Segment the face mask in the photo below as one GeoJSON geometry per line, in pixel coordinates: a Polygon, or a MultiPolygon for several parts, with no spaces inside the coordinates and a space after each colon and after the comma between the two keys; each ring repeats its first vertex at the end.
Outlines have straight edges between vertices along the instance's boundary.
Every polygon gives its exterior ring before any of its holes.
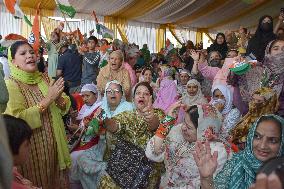
{"type": "Polygon", "coordinates": [[[262,23],[261,25],[261,29],[264,31],[268,31],[272,30],[272,23],[264,22],[266,23],[262,23]]]}
{"type": "Polygon", "coordinates": [[[217,104],[220,104],[225,105],[225,103],[226,103],[224,99],[214,99],[212,102],[212,104],[213,106],[217,104]]]}
{"type": "Polygon", "coordinates": [[[212,67],[220,67],[218,68],[222,67],[221,62],[221,60],[216,60],[214,59],[210,61],[209,65],[212,67]]]}

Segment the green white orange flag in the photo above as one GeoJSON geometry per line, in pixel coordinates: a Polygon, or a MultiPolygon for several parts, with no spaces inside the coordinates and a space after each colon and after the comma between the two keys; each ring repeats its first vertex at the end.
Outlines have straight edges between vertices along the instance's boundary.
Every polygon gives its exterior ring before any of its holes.
{"type": "Polygon", "coordinates": [[[67,15],[71,18],[75,18],[74,17],[76,13],[76,11],[73,6],[71,6],[68,0],[56,0],[56,4],[57,2],[58,7],[62,13],[67,15]]]}
{"type": "Polygon", "coordinates": [[[105,26],[99,23],[96,15],[95,11],[93,11],[93,15],[95,19],[97,32],[100,36],[101,34],[103,38],[115,39],[114,38],[114,32],[105,26]]]}
{"type": "Polygon", "coordinates": [[[39,13],[39,7],[40,3],[38,6],[37,12],[36,10],[36,15],[35,15],[33,24],[31,33],[28,39],[28,43],[32,45],[34,50],[36,53],[36,55],[38,51],[40,46],[40,30],[39,13]]]}
{"type": "Polygon", "coordinates": [[[16,1],[18,0],[5,0],[3,1],[8,11],[13,15],[14,15],[15,18],[19,18],[24,19],[27,24],[31,26],[32,26],[31,22],[30,21],[20,8],[17,3],[16,1]]]}

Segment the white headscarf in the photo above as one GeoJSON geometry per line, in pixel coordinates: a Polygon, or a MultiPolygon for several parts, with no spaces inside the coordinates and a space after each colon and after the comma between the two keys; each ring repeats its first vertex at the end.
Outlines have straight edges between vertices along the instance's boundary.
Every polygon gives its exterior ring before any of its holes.
{"type": "Polygon", "coordinates": [[[183,74],[187,74],[190,78],[192,76],[188,70],[184,69],[183,69],[178,73],[183,74]]]}
{"type": "Polygon", "coordinates": [[[125,93],[121,84],[116,80],[112,80],[106,84],[104,95],[102,102],[102,108],[104,111],[106,115],[106,117],[110,118],[124,111],[129,111],[133,110],[133,106],[132,103],[126,101],[125,94],[125,93]],[[119,104],[115,110],[116,111],[111,111],[107,101],[107,96],[106,92],[109,87],[112,84],[116,84],[121,86],[123,95],[122,96],[121,100],[119,104]]]}
{"type": "Polygon", "coordinates": [[[81,94],[83,92],[92,92],[97,95],[97,99],[95,103],[91,106],[84,104],[78,114],[77,119],[77,120],[81,120],[86,117],[92,114],[92,112],[100,106],[102,105],[100,92],[98,90],[96,85],[94,84],[87,84],[83,86],[81,90],[81,94]]]}
{"type": "Polygon", "coordinates": [[[232,110],[233,106],[233,95],[231,90],[225,85],[217,85],[213,86],[213,87],[211,91],[212,93],[212,98],[213,100],[214,92],[215,90],[219,89],[224,96],[225,98],[225,102],[226,100],[225,105],[223,111],[221,112],[223,115],[227,114],[232,110]]]}
{"type": "Polygon", "coordinates": [[[185,104],[190,106],[192,105],[208,103],[208,102],[204,96],[201,91],[201,87],[200,83],[196,80],[194,79],[192,79],[188,81],[186,86],[190,85],[191,84],[196,85],[198,88],[197,94],[195,96],[191,96],[187,93],[189,92],[184,93],[184,95],[182,101],[185,104]]]}

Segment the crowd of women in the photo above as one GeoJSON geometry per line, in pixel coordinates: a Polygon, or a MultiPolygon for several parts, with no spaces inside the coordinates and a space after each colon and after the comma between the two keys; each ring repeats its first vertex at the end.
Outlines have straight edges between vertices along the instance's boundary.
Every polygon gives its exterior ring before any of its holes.
{"type": "MultiPolygon", "coordinates": [[[[60,31],[56,30],[52,33],[51,41],[45,44],[50,55],[46,69],[39,73],[36,53],[30,44],[24,41],[17,41],[9,47],[7,55],[9,74],[4,83],[4,74],[0,72],[1,96],[1,110],[6,130],[1,131],[0,146],[4,153],[0,155],[0,165],[0,188],[27,189],[83,189],[155,188],[206,189],[237,189],[241,188],[262,189],[279,189],[284,187],[284,43],[281,28],[273,32],[273,19],[269,16],[262,16],[254,36],[250,36],[245,28],[239,29],[237,41],[232,41],[237,32],[218,33],[215,40],[207,50],[195,48],[190,41],[180,49],[164,50],[150,57],[146,44],[140,51],[136,44],[124,44],[117,39],[110,44],[105,40],[98,41],[93,35],[87,39],[87,46],[83,43],[78,48],[85,62],[95,66],[98,71],[89,81],[86,76],[78,94],[69,88],[68,84],[77,82],[65,82],[65,68],[60,64],[54,68],[60,58],[67,55],[58,56],[66,45],[72,45],[60,40],[60,31]],[[5,140],[7,132],[8,150],[5,140]],[[111,46],[111,51],[105,50],[111,46]]],[[[83,70],[83,78],[87,74],[93,74],[88,70],[83,70]]],[[[83,68],[91,70],[91,67],[83,63],[83,68]]],[[[284,15],[280,13],[279,20],[284,21],[284,15]]]]}

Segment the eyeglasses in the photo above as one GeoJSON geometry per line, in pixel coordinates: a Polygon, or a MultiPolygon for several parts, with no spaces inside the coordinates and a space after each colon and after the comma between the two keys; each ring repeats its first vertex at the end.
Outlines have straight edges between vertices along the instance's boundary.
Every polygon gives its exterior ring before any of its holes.
{"type": "Polygon", "coordinates": [[[107,89],[106,92],[107,95],[114,94],[119,94],[121,91],[118,89],[107,89]]]}

